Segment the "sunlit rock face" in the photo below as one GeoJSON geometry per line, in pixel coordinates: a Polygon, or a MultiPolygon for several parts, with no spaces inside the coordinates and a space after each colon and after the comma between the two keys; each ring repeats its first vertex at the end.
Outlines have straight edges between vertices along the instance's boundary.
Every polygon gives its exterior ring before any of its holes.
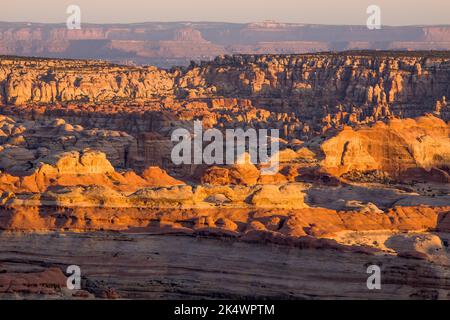
{"type": "Polygon", "coordinates": [[[347,128],[334,137],[326,141],[322,146],[325,157],[322,165],[332,172],[339,175],[353,171],[371,171],[379,170],[387,173],[393,177],[398,178],[402,177],[406,178],[410,172],[410,180],[414,178],[413,172],[422,170],[424,176],[428,175],[432,179],[433,175],[429,172],[433,169],[441,169],[442,182],[449,183],[448,166],[450,162],[450,150],[449,127],[444,121],[432,116],[415,119],[393,120],[386,123],[379,123],[370,128],[355,130],[347,128]]]}
{"type": "Polygon", "coordinates": [[[185,69],[177,68],[168,71],[152,67],[127,67],[92,61],[44,60],[12,58],[1,58],[0,77],[1,83],[0,102],[7,105],[75,103],[96,104],[129,102],[137,106],[157,101],[174,107],[182,100],[189,103],[198,103],[197,107],[230,107],[238,105],[261,108],[270,113],[252,115],[262,119],[271,117],[270,111],[278,113],[278,120],[285,122],[287,134],[305,129],[293,120],[314,117],[325,126],[347,123],[369,122],[391,116],[416,117],[432,111],[448,120],[448,109],[446,98],[449,94],[448,82],[450,77],[448,66],[450,57],[444,53],[436,54],[372,52],[304,55],[221,56],[213,61],[191,66],[185,69]]]}
{"type": "MultiPolygon", "coordinates": [[[[190,268],[203,274],[205,263],[217,260],[212,238],[227,242],[242,259],[238,265],[248,263],[244,252],[251,252],[267,274],[279,273],[279,266],[266,266],[267,261],[289,260],[290,255],[273,255],[284,248],[311,256],[315,296],[324,295],[326,263],[316,257],[331,254],[339,260],[341,270],[358,269],[375,259],[385,259],[386,265],[411,271],[434,269],[433,277],[426,277],[426,288],[439,287],[440,291],[423,291],[416,275],[406,279],[396,271],[390,277],[396,288],[382,294],[392,298],[402,282],[402,297],[420,296],[445,299],[449,288],[442,285],[449,268],[448,241],[450,230],[450,153],[449,110],[446,98],[449,94],[449,56],[445,54],[359,52],[339,54],[221,56],[212,61],[169,70],[152,67],[128,67],[93,61],[0,57],[0,229],[29,235],[39,232],[43,238],[36,239],[34,250],[63,258],[57,246],[41,246],[54,234],[77,231],[90,240],[88,247],[97,247],[101,252],[96,259],[113,261],[122,254],[109,251],[118,238],[136,233],[142,237],[126,243],[151,245],[149,234],[176,244],[176,252],[198,252],[198,243],[174,241],[170,234],[200,238],[205,241],[206,253],[190,268]],[[175,165],[171,157],[173,129],[192,130],[193,120],[201,120],[205,129],[216,128],[223,132],[230,128],[279,130],[278,171],[271,175],[263,174],[264,164],[251,163],[251,152],[241,152],[243,163],[175,165]],[[243,245],[259,249],[280,246],[271,253],[240,249],[243,245]],[[107,244],[101,235],[115,235],[107,244]]],[[[61,263],[42,262],[35,256],[33,261],[49,268],[37,268],[26,259],[19,271],[8,264],[0,279],[0,297],[45,295],[66,298],[68,293],[61,288],[61,263]],[[21,278],[12,286],[8,285],[13,278],[21,278]]],[[[155,297],[142,288],[136,291],[127,277],[124,291],[116,281],[121,274],[111,272],[106,291],[92,285],[76,297],[127,298],[138,293],[144,297],[155,297]]],[[[21,240],[5,233],[0,240],[5,247],[18,255],[21,240]]],[[[182,30],[176,36],[179,42],[204,41],[198,31],[182,30]]],[[[140,251],[135,247],[128,247],[120,266],[130,264],[129,257],[140,251]]],[[[344,297],[363,297],[365,292],[350,286],[344,297]]],[[[175,252],[169,245],[161,255],[163,259],[175,252]]],[[[285,287],[281,287],[270,294],[282,298],[285,287]]],[[[300,289],[289,294],[294,298],[305,297],[300,289]]],[[[237,280],[241,296],[251,296],[237,280]]],[[[215,294],[198,282],[209,298],[215,294]]],[[[66,241],[83,244],[78,238],[69,236],[66,241]]],[[[299,288],[303,288],[306,280],[299,277],[299,288]]],[[[184,290],[190,298],[195,289],[184,290]]],[[[85,261],[81,249],[80,263],[85,261]]],[[[231,293],[224,287],[222,295],[231,293]]]]}

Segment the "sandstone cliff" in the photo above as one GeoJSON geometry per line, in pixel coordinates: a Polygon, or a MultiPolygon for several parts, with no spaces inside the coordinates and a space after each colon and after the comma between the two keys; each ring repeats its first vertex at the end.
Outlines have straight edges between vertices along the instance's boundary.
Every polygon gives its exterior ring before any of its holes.
{"type": "MultiPolygon", "coordinates": [[[[154,257],[142,255],[136,260],[128,257],[151,244],[148,235],[165,237],[157,249],[174,243],[168,234],[221,239],[220,247],[228,240],[234,248],[254,242],[288,246],[321,256],[357,259],[357,264],[345,262],[342,268],[367,266],[379,259],[401,261],[408,275],[393,273],[392,278],[394,297],[401,281],[412,288],[406,292],[411,296],[449,297],[442,282],[450,264],[448,249],[450,226],[450,143],[448,119],[449,59],[447,55],[416,53],[363,53],[218,57],[215,61],[168,70],[151,67],[128,67],[93,61],[0,58],[0,99],[0,148],[0,230],[30,233],[41,232],[45,240],[45,247],[33,246],[37,253],[55,244],[49,256],[56,255],[57,262],[49,262],[49,258],[22,252],[24,245],[8,233],[2,233],[2,244],[12,252],[0,252],[7,259],[14,255],[14,264],[0,260],[0,296],[44,294],[54,296],[68,294],[62,289],[61,258],[61,239],[71,237],[67,231],[82,232],[88,241],[89,261],[92,266],[92,247],[111,239],[115,250],[126,252],[127,259],[117,260],[121,253],[101,249],[97,259],[119,264],[118,277],[123,284],[123,266],[140,261],[154,261],[154,257]],[[262,166],[251,164],[246,154],[244,163],[224,166],[175,166],[171,161],[171,131],[175,128],[191,128],[194,119],[203,120],[204,128],[277,128],[281,131],[278,174],[270,176],[261,175],[262,166]],[[425,272],[425,287],[440,287],[440,292],[423,292],[417,289],[417,270],[425,272]],[[124,247],[118,241],[135,233],[140,240],[126,241],[124,247]],[[102,239],[91,242],[90,232],[102,239]],[[61,237],[58,241],[47,241],[52,236],[61,237]],[[20,273],[31,268],[31,274],[20,273]],[[18,260],[24,265],[17,270],[18,260]]],[[[74,297],[120,297],[117,292],[88,285],[86,291],[77,292],[74,297]]],[[[202,245],[186,246],[189,238],[185,237],[173,247],[186,255],[189,262],[202,245]]],[[[186,30],[177,34],[177,41],[203,40],[198,33],[186,30]]],[[[208,241],[208,257],[197,262],[204,273],[204,261],[217,260],[217,253],[208,241]]],[[[137,293],[126,287],[121,293],[124,298],[137,293]]],[[[184,262],[169,255],[163,263],[174,260],[185,268],[184,262]]],[[[309,269],[318,270],[316,257],[309,269]]],[[[142,280],[137,287],[142,296],[142,280]]],[[[353,287],[348,296],[356,296],[353,287]]]]}
{"type": "Polygon", "coordinates": [[[359,171],[365,172],[370,171],[383,171],[393,178],[401,179],[403,181],[420,180],[434,180],[438,182],[450,183],[449,169],[450,159],[450,127],[444,121],[432,116],[427,116],[416,119],[392,120],[387,123],[377,123],[373,127],[354,130],[348,127],[334,137],[323,143],[321,147],[325,157],[321,165],[332,173],[338,175],[359,171]]]}
{"type": "Polygon", "coordinates": [[[393,27],[383,26],[382,30],[368,30],[366,26],[342,26],[312,25],[266,21],[264,22],[240,24],[239,23],[185,22],[122,24],[83,24],[83,30],[69,30],[62,24],[9,23],[0,21],[0,54],[36,56],[104,59],[128,63],[147,64],[166,66],[183,64],[188,65],[191,60],[210,58],[220,54],[246,53],[251,54],[269,54],[304,53],[308,52],[373,49],[380,50],[450,50],[450,28],[446,26],[421,26],[393,27]]]}
{"type": "Polygon", "coordinates": [[[150,131],[164,131],[170,121],[189,121],[202,118],[206,126],[270,128],[279,128],[284,139],[309,139],[330,129],[350,125],[368,124],[393,117],[412,118],[432,113],[446,121],[450,120],[450,113],[446,98],[450,93],[449,54],[412,52],[405,53],[375,52],[349,52],[337,54],[293,55],[243,55],[219,57],[213,61],[187,67],[164,70],[151,67],[127,67],[92,61],[29,59],[3,57],[0,62],[0,102],[5,106],[1,112],[33,118],[60,117],[89,128],[98,127],[138,134],[150,131]]]}

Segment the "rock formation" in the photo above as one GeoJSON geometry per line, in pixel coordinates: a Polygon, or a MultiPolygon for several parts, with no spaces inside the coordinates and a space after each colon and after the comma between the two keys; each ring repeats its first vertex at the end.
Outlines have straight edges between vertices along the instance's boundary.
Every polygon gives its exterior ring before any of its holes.
{"type": "Polygon", "coordinates": [[[185,22],[122,24],[118,25],[112,24],[94,25],[83,23],[83,30],[67,30],[66,25],[52,24],[16,23],[0,22],[0,54],[70,58],[81,59],[85,58],[96,59],[101,58],[131,64],[149,64],[162,66],[187,65],[193,60],[211,58],[221,54],[245,53],[250,54],[263,54],[274,53],[279,54],[349,50],[449,50],[450,28],[446,26],[423,26],[393,27],[383,26],[382,30],[372,31],[365,26],[334,26],[279,23],[272,20],[264,22],[240,24],[239,23],[185,22]]]}
{"type": "MultiPolygon", "coordinates": [[[[0,254],[0,297],[32,297],[41,294],[63,298],[106,298],[131,297],[139,291],[132,285],[124,290],[117,282],[114,289],[102,287],[101,283],[85,283],[84,290],[72,294],[63,288],[60,262],[40,262],[40,268],[30,268],[28,255],[17,248],[21,242],[13,236],[20,231],[29,236],[38,231],[45,237],[73,231],[81,233],[102,250],[95,259],[101,259],[112,248],[102,248],[97,238],[101,231],[114,242],[128,236],[134,240],[116,247],[132,255],[139,251],[139,242],[148,245],[148,234],[174,242],[170,234],[198,237],[208,241],[214,237],[240,245],[263,243],[287,247],[314,256],[319,249],[344,261],[342,268],[361,268],[376,258],[395,268],[399,262],[409,272],[433,269],[433,277],[426,276],[428,286],[440,286],[440,292],[418,292],[417,283],[393,273],[389,279],[396,285],[389,297],[395,296],[400,281],[406,289],[400,295],[447,298],[448,286],[439,282],[449,269],[448,238],[450,231],[450,143],[449,112],[446,98],[450,93],[450,56],[442,53],[416,53],[357,52],[336,54],[220,56],[213,61],[167,70],[150,67],[131,67],[115,65],[106,62],[2,57],[0,64],[0,229],[12,232],[1,235],[3,244],[15,254],[23,255],[24,268],[16,271],[8,262],[4,273],[0,254]],[[238,152],[244,161],[225,165],[175,165],[171,158],[173,129],[184,128],[191,134],[194,120],[202,120],[204,129],[279,129],[279,171],[272,175],[263,175],[264,164],[250,162],[249,150],[238,152]],[[20,270],[30,270],[24,276],[20,270]]],[[[176,42],[195,41],[210,45],[197,31],[187,28],[176,33],[176,42]]],[[[202,244],[193,244],[187,242],[168,249],[197,253],[202,244]]],[[[350,287],[345,295],[351,296],[360,291],[350,287]]],[[[110,267],[121,258],[113,252],[110,267]]],[[[321,264],[307,267],[312,270],[324,270],[321,264]]],[[[199,260],[200,264],[213,260],[210,255],[199,260]]],[[[271,293],[257,290],[282,298],[276,289],[271,293]]],[[[296,290],[292,297],[305,297],[296,290]]],[[[120,266],[131,264],[125,257],[120,266]]],[[[205,297],[215,295],[206,289],[205,297]]]]}
{"type": "Polygon", "coordinates": [[[415,179],[435,180],[439,182],[450,183],[449,169],[450,157],[450,128],[445,122],[432,116],[426,116],[414,120],[410,119],[404,120],[392,120],[387,123],[378,123],[369,128],[362,128],[357,130],[347,127],[335,136],[324,142],[321,147],[324,154],[322,165],[328,172],[338,175],[354,172],[380,171],[386,173],[393,178],[399,178],[403,181],[415,179]],[[431,174],[430,170],[434,170],[435,174],[431,174]]]}

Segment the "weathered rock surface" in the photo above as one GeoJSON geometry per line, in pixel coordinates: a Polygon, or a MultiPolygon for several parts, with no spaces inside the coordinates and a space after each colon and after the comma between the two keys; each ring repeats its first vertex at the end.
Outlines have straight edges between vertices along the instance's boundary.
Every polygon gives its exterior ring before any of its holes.
{"type": "Polygon", "coordinates": [[[387,123],[378,123],[371,127],[354,130],[348,127],[322,144],[321,148],[324,154],[324,159],[321,164],[327,171],[340,176],[354,171],[358,172],[377,171],[387,173],[391,178],[403,181],[420,180],[450,183],[450,173],[449,169],[450,159],[450,126],[441,120],[433,116],[427,116],[416,119],[392,120],[387,123]]]}
{"type": "Polygon", "coordinates": [[[2,244],[0,251],[0,278],[8,278],[7,285],[16,278],[11,290],[0,293],[2,299],[40,298],[63,299],[191,299],[385,299],[436,299],[447,300],[449,296],[449,278],[448,267],[422,260],[411,259],[390,255],[371,255],[323,249],[294,249],[281,246],[239,242],[223,239],[219,240],[165,235],[87,233],[81,234],[27,234],[3,233],[0,237],[2,244]],[[82,291],[68,291],[63,284],[54,286],[58,282],[48,276],[49,268],[59,269],[59,275],[66,271],[67,266],[74,264],[80,266],[82,274],[82,291]],[[382,273],[382,290],[367,290],[367,267],[374,264],[380,265],[382,273]],[[25,290],[13,291],[20,283],[34,291],[34,283],[44,284],[47,295],[29,293],[25,290]],[[32,282],[23,281],[34,277],[32,282]]]}
{"type": "MultiPolygon", "coordinates": [[[[449,57],[447,53],[393,52],[350,52],[335,54],[275,55],[252,56],[248,55],[224,56],[186,68],[160,69],[153,67],[126,67],[96,61],[33,59],[2,57],[0,71],[0,101],[3,105],[0,112],[11,116],[3,120],[0,138],[4,143],[0,165],[5,170],[17,173],[29,169],[34,162],[51,149],[79,151],[88,146],[106,153],[115,168],[131,168],[140,173],[150,166],[159,166],[180,178],[192,176],[196,168],[178,168],[170,165],[171,135],[173,128],[191,126],[193,120],[202,120],[206,128],[278,129],[287,149],[283,147],[280,156],[281,162],[316,162],[317,150],[304,149],[301,143],[324,138],[348,126],[370,125],[380,121],[389,122],[385,132],[396,126],[394,119],[412,118],[431,114],[445,121],[450,119],[449,108],[445,97],[449,95],[449,57]]],[[[412,170],[409,176],[424,176],[423,167],[437,180],[446,182],[442,167],[429,167],[435,160],[423,158],[416,166],[405,164],[401,165],[412,170]]],[[[415,153],[413,158],[421,157],[428,151],[420,149],[435,142],[425,140],[395,150],[408,163],[408,150],[415,153]]],[[[420,136],[421,127],[434,126],[423,121],[416,126],[420,129],[399,129],[413,125],[397,121],[398,131],[420,136]]],[[[256,172],[247,177],[240,177],[239,170],[232,170],[229,179],[255,183],[256,172]]],[[[372,159],[367,157],[367,167],[377,167],[372,159]]],[[[282,182],[284,177],[273,178],[272,183],[282,182]]],[[[261,177],[256,179],[270,183],[271,178],[261,177]]],[[[396,139],[410,139],[400,134],[396,139]]],[[[399,171],[391,166],[388,171],[399,171]]],[[[445,140],[441,147],[446,149],[445,140]]]]}
{"type": "Polygon", "coordinates": [[[104,152],[113,165],[119,168],[126,168],[127,164],[129,151],[137,140],[130,135],[124,132],[98,129],[86,129],[79,125],[73,125],[61,119],[37,121],[27,120],[20,120],[7,117],[0,115],[0,170],[21,174],[31,170],[35,165],[44,159],[60,153],[72,151],[81,151],[88,148],[99,151],[104,152]]]}
{"type": "Polygon", "coordinates": [[[56,268],[52,268],[41,272],[19,273],[14,272],[0,274],[0,296],[6,297],[11,296],[9,297],[30,296],[37,296],[50,298],[61,293],[63,288],[66,287],[67,279],[60,269],[56,268]]]}
{"type": "MultiPolygon", "coordinates": [[[[61,187],[74,187],[76,191],[78,187],[99,187],[107,193],[115,193],[112,191],[134,192],[141,188],[155,186],[169,186],[182,185],[183,183],[171,177],[164,171],[158,168],[149,168],[140,176],[131,171],[121,172],[123,173],[116,172],[104,153],[87,149],[80,152],[74,151],[54,154],[43,159],[36,167],[30,175],[20,176],[14,176],[7,173],[0,173],[0,190],[6,192],[8,200],[13,196],[9,193],[13,192],[18,194],[32,192],[38,194],[48,192],[60,192],[67,195],[69,191],[68,189],[61,189],[61,187]]],[[[77,200],[73,199],[69,202],[77,204],[77,200]]],[[[37,197],[32,197],[33,202],[37,197]]]]}
{"type": "MultiPolygon", "coordinates": [[[[234,243],[271,243],[304,250],[334,250],[335,255],[396,256],[402,264],[412,260],[429,269],[432,261],[439,270],[432,283],[437,289],[432,292],[410,290],[415,284],[407,280],[401,296],[441,298],[448,297],[448,287],[437,282],[448,269],[448,235],[450,231],[450,143],[448,102],[450,72],[448,54],[358,52],[340,54],[248,56],[219,57],[214,61],[168,70],[151,67],[127,67],[92,61],[0,58],[0,112],[7,115],[0,117],[0,229],[4,231],[35,232],[64,234],[70,232],[115,234],[120,237],[127,233],[172,234],[201,238],[233,239],[234,243]],[[191,128],[194,119],[203,120],[204,128],[280,129],[279,171],[273,175],[263,175],[264,165],[251,163],[245,152],[243,162],[224,166],[175,166],[169,154],[173,146],[170,136],[174,128],[191,128]]],[[[6,275],[0,270],[0,296],[38,295],[41,288],[46,295],[68,297],[62,288],[59,270],[36,268],[26,277],[7,263],[6,275]],[[21,278],[12,284],[12,277],[21,278]]],[[[88,285],[88,290],[71,297],[128,297],[126,289],[114,282],[120,292],[88,285]]],[[[177,34],[177,41],[203,41],[197,31],[185,30],[177,34]]],[[[277,291],[258,290],[267,297],[282,297],[277,291]]],[[[248,292],[227,291],[226,295],[241,294],[249,298],[248,292]]],[[[204,296],[211,295],[211,290],[200,284],[204,296]]],[[[292,297],[303,297],[301,290],[292,293],[292,297]]],[[[401,280],[394,273],[393,284],[401,280]]]]}
{"type": "MultiPolygon", "coordinates": [[[[208,109],[228,105],[233,106],[233,100],[224,101],[223,97],[234,99],[250,99],[239,102],[261,109],[242,114],[242,121],[252,124],[252,118],[265,121],[275,117],[287,137],[296,138],[312,129],[338,127],[344,124],[371,122],[391,116],[414,117],[433,112],[448,120],[449,111],[445,97],[449,95],[449,81],[448,54],[412,53],[355,52],[355,53],[300,55],[225,56],[184,69],[176,67],[170,71],[149,67],[127,67],[92,61],[53,60],[9,58],[1,58],[0,79],[2,86],[0,101],[5,104],[17,106],[36,103],[102,103],[127,100],[150,102],[169,98],[195,100],[197,110],[203,104],[196,99],[206,99],[208,109]]],[[[225,121],[227,117],[219,112],[212,121],[225,121]]],[[[171,107],[176,112],[176,105],[171,107]]]]}

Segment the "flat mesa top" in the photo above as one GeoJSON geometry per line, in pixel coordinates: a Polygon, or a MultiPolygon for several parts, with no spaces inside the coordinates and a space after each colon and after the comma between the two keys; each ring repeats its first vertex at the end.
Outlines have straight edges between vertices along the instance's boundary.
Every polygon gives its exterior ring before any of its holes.
{"type": "MultiPolygon", "coordinates": [[[[351,50],[349,51],[332,51],[308,53],[290,54],[244,54],[222,55],[218,56],[214,59],[200,62],[200,63],[221,62],[225,62],[229,60],[233,60],[239,58],[249,59],[250,58],[281,58],[310,57],[324,57],[328,56],[341,57],[371,57],[375,58],[380,57],[386,57],[399,58],[403,57],[414,58],[425,58],[450,59],[450,50],[446,51],[437,50],[423,51],[409,51],[387,50],[351,50]]],[[[149,65],[140,67],[118,64],[103,60],[91,59],[77,59],[55,58],[32,56],[0,55],[0,61],[19,61],[42,62],[49,62],[54,61],[70,63],[83,64],[90,67],[115,67],[131,69],[139,69],[142,67],[152,67],[149,65]]]]}

